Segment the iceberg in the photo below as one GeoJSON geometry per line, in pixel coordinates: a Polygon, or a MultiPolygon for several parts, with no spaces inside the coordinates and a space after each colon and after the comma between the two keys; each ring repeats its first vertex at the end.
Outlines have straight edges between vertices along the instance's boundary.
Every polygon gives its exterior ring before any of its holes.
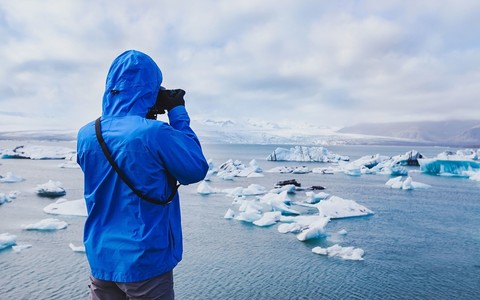
{"type": "Polygon", "coordinates": [[[316,193],[309,191],[311,192],[306,192],[306,199],[304,202],[311,204],[315,204],[322,200],[324,200],[330,196],[330,194],[323,192],[316,193]]]}
{"type": "Polygon", "coordinates": [[[18,191],[12,191],[7,195],[3,193],[0,193],[0,205],[4,204],[5,203],[10,202],[14,199],[16,199],[16,198],[19,193],[18,191]]]}
{"type": "Polygon", "coordinates": [[[288,149],[279,147],[274,150],[267,158],[267,160],[272,161],[286,161],[309,162],[328,162],[349,161],[349,156],[343,156],[331,153],[324,147],[314,147],[296,146],[293,148],[288,149]]]}
{"type": "Polygon", "coordinates": [[[222,192],[227,194],[227,195],[235,197],[236,196],[249,196],[262,195],[267,193],[266,189],[262,186],[257,184],[250,184],[247,188],[239,187],[227,189],[222,190],[222,192]]]}
{"type": "Polygon", "coordinates": [[[18,146],[12,150],[6,150],[2,152],[1,159],[13,159],[17,158],[38,160],[49,159],[69,159],[76,154],[76,150],[64,147],[39,146],[33,145],[29,145],[25,146],[18,146]]]}
{"type": "Polygon", "coordinates": [[[0,250],[7,248],[16,244],[16,236],[9,233],[1,233],[0,236],[0,250]]]}
{"type": "Polygon", "coordinates": [[[247,166],[240,161],[236,160],[234,161],[231,159],[225,162],[220,166],[216,172],[218,177],[222,178],[226,180],[233,180],[234,177],[262,177],[257,173],[262,173],[263,169],[259,166],[256,160],[254,159],[249,162],[249,166],[247,166]]]}
{"type": "Polygon", "coordinates": [[[319,210],[319,215],[333,219],[345,218],[372,215],[373,211],[359,204],[353,200],[344,199],[337,196],[331,196],[330,198],[321,201],[314,206],[319,210]]]}
{"type": "Polygon", "coordinates": [[[225,214],[224,217],[226,219],[233,219],[235,217],[235,213],[230,207],[225,214]]]}
{"type": "Polygon", "coordinates": [[[334,257],[339,257],[345,260],[363,260],[364,250],[359,248],[349,247],[343,247],[337,244],[327,248],[318,247],[314,247],[311,252],[321,255],[326,255],[334,257]]]}
{"type": "Polygon", "coordinates": [[[408,190],[417,189],[428,188],[432,187],[430,185],[414,181],[413,180],[411,176],[409,176],[403,181],[402,182],[403,177],[402,176],[398,176],[388,180],[385,184],[385,185],[390,187],[391,188],[408,190]]]}
{"type": "Polygon", "coordinates": [[[302,231],[302,232],[297,235],[297,239],[301,241],[304,241],[320,237],[325,236],[325,227],[331,219],[327,217],[322,217],[308,225],[308,227],[302,231]]]}
{"type": "Polygon", "coordinates": [[[66,195],[66,193],[65,189],[61,186],[61,182],[49,180],[47,183],[39,185],[38,184],[34,192],[38,195],[44,197],[52,197],[50,198],[60,197],[66,195]]]}
{"type": "Polygon", "coordinates": [[[197,187],[197,193],[201,195],[207,195],[215,193],[218,193],[218,190],[214,188],[212,188],[205,180],[201,182],[200,182],[197,187]]]}
{"type": "Polygon", "coordinates": [[[257,220],[253,221],[253,224],[257,226],[264,227],[273,225],[279,221],[281,216],[281,213],[277,211],[272,211],[270,212],[265,212],[261,218],[257,220]]]}
{"type": "Polygon", "coordinates": [[[445,159],[440,156],[440,158],[426,159],[419,159],[420,171],[427,174],[443,176],[460,177],[464,177],[468,178],[475,173],[480,172],[480,162],[478,161],[466,159],[465,157],[461,158],[459,157],[449,157],[449,159],[445,159]]]}
{"type": "Polygon", "coordinates": [[[15,183],[24,181],[25,179],[12,173],[13,172],[7,172],[6,176],[0,176],[0,182],[5,183],[15,183]]]}
{"type": "Polygon", "coordinates": [[[69,225],[65,222],[57,219],[52,218],[48,218],[40,221],[36,223],[26,225],[22,225],[22,229],[27,230],[28,230],[51,231],[63,229],[64,229],[69,225]]]}
{"type": "Polygon", "coordinates": [[[24,244],[20,245],[16,245],[12,246],[12,250],[17,253],[19,253],[25,249],[31,248],[33,246],[30,244],[24,244]]]}
{"type": "Polygon", "coordinates": [[[70,201],[63,198],[58,200],[54,203],[52,203],[43,208],[43,211],[48,214],[57,215],[61,215],[80,216],[87,217],[87,211],[86,204],[84,199],[72,200],[70,201]]]}

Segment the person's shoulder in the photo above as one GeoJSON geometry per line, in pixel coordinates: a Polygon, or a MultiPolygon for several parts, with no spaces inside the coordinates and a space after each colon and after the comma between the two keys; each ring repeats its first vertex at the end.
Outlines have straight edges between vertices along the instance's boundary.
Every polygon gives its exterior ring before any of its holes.
{"type": "Polygon", "coordinates": [[[77,137],[81,138],[80,137],[86,134],[88,134],[94,130],[95,121],[91,121],[81,127],[80,128],[77,133],[77,137]]]}

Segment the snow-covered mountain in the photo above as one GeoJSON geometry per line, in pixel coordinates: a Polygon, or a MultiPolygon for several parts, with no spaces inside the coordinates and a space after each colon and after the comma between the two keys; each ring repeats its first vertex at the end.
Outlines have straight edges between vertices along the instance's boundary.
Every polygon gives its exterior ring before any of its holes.
{"type": "Polygon", "coordinates": [[[438,145],[465,146],[480,146],[480,120],[447,120],[449,121],[415,122],[409,122],[387,123],[383,124],[375,123],[368,123],[342,128],[338,133],[351,133],[380,136],[395,138],[403,138],[411,140],[415,142],[438,145]]]}
{"type": "MultiPolygon", "coordinates": [[[[369,145],[377,144],[384,145],[430,145],[453,146],[463,146],[480,147],[480,121],[415,122],[376,124],[370,123],[341,128],[335,127],[321,127],[295,122],[283,124],[253,120],[249,120],[245,122],[238,122],[230,120],[213,120],[192,120],[191,125],[203,143],[271,144],[312,145],[362,144],[369,145]]],[[[76,139],[76,130],[64,131],[59,130],[43,131],[33,131],[0,132],[0,140],[41,140],[70,141],[76,139]]]]}
{"type": "Polygon", "coordinates": [[[354,133],[346,133],[338,132],[339,128],[333,127],[321,127],[298,123],[290,124],[280,124],[269,122],[264,122],[251,120],[241,123],[229,120],[224,121],[200,120],[193,120],[191,125],[203,143],[228,143],[251,144],[291,144],[314,145],[362,144],[412,144],[411,140],[405,138],[387,137],[367,135],[354,133]]]}

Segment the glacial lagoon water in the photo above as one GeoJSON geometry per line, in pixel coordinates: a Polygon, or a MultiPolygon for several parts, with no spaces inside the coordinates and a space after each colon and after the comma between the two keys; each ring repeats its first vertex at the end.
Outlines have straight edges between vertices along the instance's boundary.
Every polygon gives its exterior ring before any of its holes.
{"type": "MultiPolygon", "coordinates": [[[[275,225],[265,228],[234,220],[227,220],[222,217],[232,205],[232,198],[219,194],[203,196],[196,193],[197,184],[180,187],[184,236],[184,259],[175,270],[175,287],[177,299],[480,299],[480,182],[465,179],[431,176],[415,172],[416,168],[411,168],[414,180],[431,185],[430,189],[408,190],[389,189],[384,183],[391,177],[386,175],[365,175],[354,177],[343,174],[287,174],[267,173],[261,178],[236,178],[231,182],[214,177],[209,184],[220,189],[237,187],[257,183],[269,189],[280,180],[295,179],[304,186],[321,185],[327,188],[325,192],[347,199],[352,199],[374,211],[374,216],[334,220],[326,226],[328,237],[303,242],[298,241],[293,234],[280,234],[275,225]],[[315,254],[310,250],[316,246],[328,247],[334,244],[362,248],[365,252],[364,261],[350,261],[315,254]],[[343,229],[347,231],[346,235],[335,234],[343,229]]],[[[67,192],[66,199],[73,200],[82,198],[82,172],[78,169],[65,169],[57,167],[61,162],[53,160],[0,160],[0,176],[10,171],[25,178],[23,182],[0,185],[0,194],[18,190],[20,194],[14,201],[0,205],[0,233],[8,232],[17,236],[17,244],[32,244],[31,248],[15,253],[11,248],[0,250],[0,299],[86,299],[88,295],[88,265],[84,254],[71,251],[68,244],[81,245],[84,217],[55,216],[69,223],[68,229],[51,232],[23,231],[20,226],[51,217],[41,210],[54,200],[35,196],[33,188],[50,180],[61,181],[67,192]]],[[[204,145],[204,154],[218,165],[229,159],[237,159],[246,164],[254,158],[264,170],[283,165],[294,166],[306,165],[311,168],[326,165],[318,163],[272,162],[264,160],[275,149],[276,145],[204,145]]],[[[355,159],[368,154],[397,155],[414,149],[431,158],[445,149],[432,147],[359,146],[329,146],[330,151],[355,159]]],[[[11,141],[0,141],[0,149],[10,149],[23,143],[11,141]]],[[[74,143],[29,142],[33,144],[58,145],[76,148],[74,143]]],[[[303,193],[297,193],[292,200],[305,197],[303,193]]]]}

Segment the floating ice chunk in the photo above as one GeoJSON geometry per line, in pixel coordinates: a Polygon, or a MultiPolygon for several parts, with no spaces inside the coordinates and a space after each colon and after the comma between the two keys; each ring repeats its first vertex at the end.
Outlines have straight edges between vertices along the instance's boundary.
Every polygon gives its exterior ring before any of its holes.
{"type": "Polygon", "coordinates": [[[305,201],[307,203],[314,204],[329,197],[330,195],[330,194],[323,192],[315,193],[310,191],[305,193],[307,197],[305,201]]]}
{"type": "Polygon", "coordinates": [[[348,164],[350,165],[345,166],[344,171],[345,174],[352,176],[360,176],[362,174],[361,169],[360,167],[354,165],[348,164]]]}
{"type": "Polygon", "coordinates": [[[253,222],[262,218],[262,214],[257,210],[253,209],[246,209],[248,210],[239,213],[235,218],[236,220],[248,222],[253,222]]]}
{"type": "Polygon", "coordinates": [[[9,193],[7,197],[10,199],[16,199],[17,197],[20,193],[19,191],[13,191],[9,193]]]}
{"type": "Polygon", "coordinates": [[[233,219],[235,216],[235,212],[231,209],[229,208],[225,214],[224,217],[226,219],[233,219]]]}
{"type": "Polygon", "coordinates": [[[246,196],[261,195],[262,195],[268,192],[266,190],[263,186],[256,184],[250,184],[247,188],[243,190],[242,194],[246,196]]]}
{"type": "Polygon", "coordinates": [[[233,180],[234,177],[260,177],[262,176],[254,173],[262,173],[263,171],[262,169],[254,159],[250,161],[249,166],[244,165],[241,161],[229,159],[231,160],[228,160],[220,166],[218,171],[217,176],[222,178],[226,180],[233,180]]]}
{"type": "Polygon", "coordinates": [[[364,250],[360,248],[348,247],[343,247],[337,244],[327,248],[318,247],[314,247],[311,252],[321,255],[335,256],[347,260],[363,260],[364,250]]]}
{"type": "Polygon", "coordinates": [[[289,232],[296,233],[308,228],[312,223],[324,221],[325,217],[317,215],[301,215],[297,216],[281,216],[279,221],[283,223],[279,225],[278,230],[281,233],[285,233],[289,232]]]}
{"type": "Polygon", "coordinates": [[[26,225],[22,225],[22,229],[27,230],[28,230],[51,231],[63,229],[64,229],[69,225],[65,222],[57,219],[52,218],[48,218],[40,221],[36,223],[26,225]]]}
{"type": "Polygon", "coordinates": [[[478,172],[471,171],[467,171],[466,174],[468,175],[470,180],[479,181],[480,181],[480,171],[478,172]]]}
{"type": "Polygon", "coordinates": [[[262,227],[270,226],[274,224],[280,220],[281,214],[281,213],[277,211],[274,211],[270,212],[265,212],[261,218],[253,222],[254,225],[262,227]]]}
{"type": "Polygon", "coordinates": [[[266,172],[273,173],[292,173],[293,169],[292,167],[282,166],[278,167],[275,167],[266,171],[266,172]]]}
{"type": "Polygon", "coordinates": [[[298,166],[294,168],[293,169],[291,173],[294,174],[306,174],[311,172],[307,166],[298,166]]]}
{"type": "Polygon", "coordinates": [[[431,186],[427,184],[425,184],[418,182],[413,181],[411,176],[409,176],[403,181],[402,182],[403,177],[402,176],[398,176],[389,180],[385,183],[385,185],[391,187],[391,188],[409,190],[414,189],[426,188],[430,188],[431,186]]]}
{"type": "Polygon", "coordinates": [[[0,250],[7,248],[16,244],[16,236],[9,233],[1,233],[0,236],[0,250]]]}
{"type": "Polygon", "coordinates": [[[69,158],[77,152],[73,149],[62,147],[38,146],[30,145],[32,146],[26,145],[28,146],[19,146],[11,150],[3,152],[1,158],[5,159],[14,158],[21,158],[38,160],[47,159],[62,159],[69,158]]]}
{"type": "Polygon", "coordinates": [[[10,200],[4,193],[0,193],[0,205],[1,205],[7,202],[10,202],[10,200]]]}
{"type": "Polygon", "coordinates": [[[45,197],[60,197],[65,195],[66,193],[65,189],[62,187],[62,183],[58,181],[54,181],[50,180],[47,183],[39,185],[38,184],[34,192],[38,194],[37,195],[45,197]]]}
{"type": "Polygon", "coordinates": [[[305,227],[302,227],[299,223],[295,223],[283,223],[278,226],[277,230],[281,233],[296,233],[301,232],[301,230],[305,227]]]}
{"type": "Polygon", "coordinates": [[[279,194],[285,191],[287,191],[288,194],[295,194],[296,192],[296,186],[292,184],[288,184],[280,187],[275,188],[269,191],[269,193],[279,194]]]}
{"type": "Polygon", "coordinates": [[[32,245],[30,244],[21,244],[23,245],[18,245],[12,246],[12,250],[17,253],[20,253],[22,250],[27,249],[32,247],[32,245]]]}
{"type": "Polygon", "coordinates": [[[289,207],[286,203],[290,203],[291,201],[287,195],[287,191],[284,191],[279,194],[269,193],[265,195],[261,198],[260,199],[261,202],[266,203],[270,205],[274,211],[279,211],[285,214],[297,215],[301,214],[299,212],[289,207]]]}
{"type": "Polygon", "coordinates": [[[85,246],[83,245],[79,246],[75,246],[73,243],[69,243],[69,248],[75,252],[83,252],[84,254],[85,250],[85,246]]]}
{"type": "Polygon", "coordinates": [[[346,156],[342,156],[331,153],[324,147],[312,147],[296,146],[293,148],[288,149],[284,148],[278,148],[271,154],[267,158],[267,160],[274,161],[292,161],[315,162],[337,162],[340,160],[348,161],[350,159],[346,156]]]}
{"type": "Polygon", "coordinates": [[[421,172],[434,175],[446,176],[463,177],[469,177],[470,172],[480,172],[480,162],[473,160],[464,159],[448,157],[450,159],[440,159],[436,158],[432,159],[419,159],[420,169],[421,172]]]}
{"type": "Polygon", "coordinates": [[[25,180],[25,179],[12,173],[13,172],[7,172],[6,176],[2,177],[0,175],[0,182],[5,183],[15,183],[20,182],[25,180]]]}
{"type": "Polygon", "coordinates": [[[230,189],[225,189],[221,192],[225,193],[230,196],[249,196],[262,195],[267,193],[266,189],[262,186],[257,184],[250,184],[247,188],[239,187],[234,188],[230,189]]]}
{"type": "Polygon", "coordinates": [[[301,241],[304,241],[320,237],[325,236],[325,227],[331,219],[327,217],[323,217],[310,224],[309,224],[308,228],[304,229],[302,232],[297,235],[297,239],[301,241]]]}
{"type": "Polygon", "coordinates": [[[3,193],[0,193],[0,205],[1,205],[5,203],[10,202],[14,199],[16,199],[18,195],[21,192],[16,191],[12,191],[7,195],[3,193]]]}
{"type": "Polygon", "coordinates": [[[48,214],[57,215],[62,215],[83,216],[87,217],[87,212],[86,203],[84,199],[72,200],[70,201],[63,198],[58,200],[54,203],[52,203],[44,207],[43,211],[48,214]]]}
{"type": "Polygon", "coordinates": [[[332,167],[324,167],[320,168],[314,168],[312,169],[312,173],[321,174],[334,174],[337,170],[332,167]]]}
{"type": "Polygon", "coordinates": [[[324,216],[333,219],[353,217],[370,215],[374,213],[364,206],[359,204],[353,200],[344,199],[337,196],[331,196],[330,198],[321,201],[314,205],[317,207],[320,216],[324,216]]]}
{"type": "Polygon", "coordinates": [[[213,188],[204,180],[205,181],[200,182],[197,187],[197,193],[203,195],[207,195],[216,193],[220,192],[217,189],[213,188]]]}
{"type": "Polygon", "coordinates": [[[385,184],[385,185],[390,187],[393,188],[398,188],[398,189],[402,188],[403,183],[402,180],[402,176],[398,176],[393,178],[392,178],[388,180],[385,184]]]}
{"type": "Polygon", "coordinates": [[[346,229],[342,229],[338,231],[337,234],[342,235],[346,235],[348,233],[346,229]]]}

